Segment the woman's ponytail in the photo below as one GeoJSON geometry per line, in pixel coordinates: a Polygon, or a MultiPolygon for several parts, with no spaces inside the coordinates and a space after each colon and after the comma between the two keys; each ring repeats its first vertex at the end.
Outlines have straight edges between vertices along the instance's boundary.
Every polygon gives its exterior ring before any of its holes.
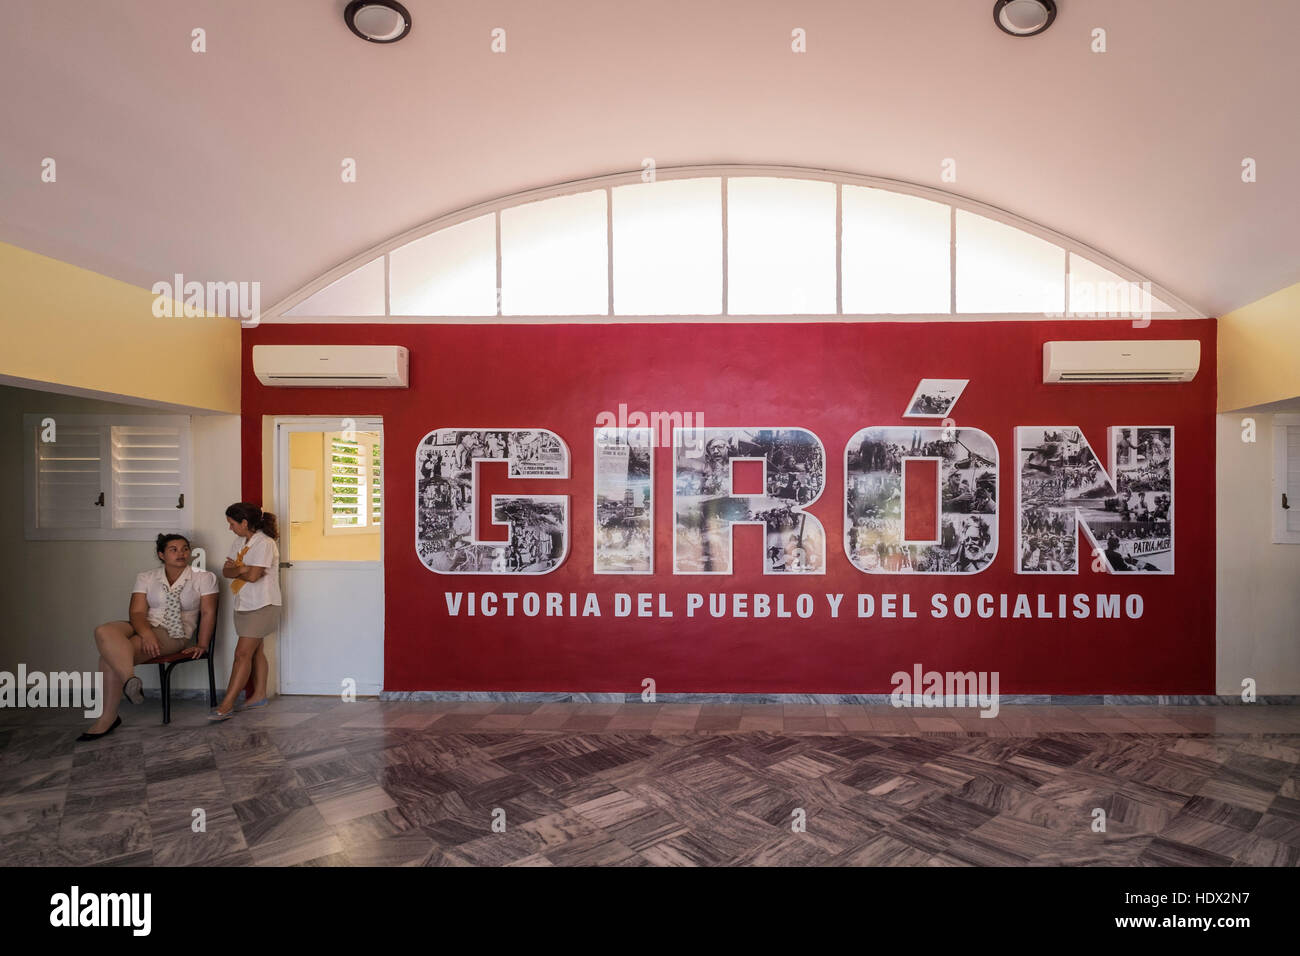
{"type": "Polygon", "coordinates": [[[273,540],[278,539],[278,529],[276,516],[272,513],[263,511],[259,506],[248,502],[238,502],[228,507],[225,513],[227,517],[237,522],[246,521],[250,529],[254,531],[260,531],[273,540]]]}

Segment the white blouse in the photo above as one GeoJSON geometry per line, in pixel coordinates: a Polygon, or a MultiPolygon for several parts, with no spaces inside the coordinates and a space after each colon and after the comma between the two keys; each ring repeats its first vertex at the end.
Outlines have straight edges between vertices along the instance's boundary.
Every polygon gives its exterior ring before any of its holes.
{"type": "Polygon", "coordinates": [[[235,595],[235,611],[252,611],[268,605],[280,606],[282,602],[279,581],[279,555],[277,542],[259,530],[248,539],[237,537],[228,554],[230,559],[237,559],[240,551],[247,546],[248,550],[241,560],[245,567],[256,566],[266,568],[266,572],[258,581],[252,582],[245,581],[235,595]]]}
{"type": "MultiPolygon", "coordinates": [[[[189,565],[182,573],[173,587],[180,586],[181,616],[187,632],[171,637],[188,641],[197,627],[202,596],[219,593],[217,576],[211,571],[198,571],[189,565]]],[[[166,605],[166,594],[168,587],[165,568],[161,566],[138,574],[132,593],[145,593],[148,604],[148,620],[151,626],[161,626],[166,605]]]]}

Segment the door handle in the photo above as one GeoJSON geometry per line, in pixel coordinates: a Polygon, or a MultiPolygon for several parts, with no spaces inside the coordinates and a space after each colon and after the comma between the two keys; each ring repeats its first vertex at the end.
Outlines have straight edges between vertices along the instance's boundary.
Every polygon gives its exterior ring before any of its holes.
{"type": "Polygon", "coordinates": [[[290,562],[281,561],[278,566],[281,568],[289,568],[294,565],[290,562]]]}

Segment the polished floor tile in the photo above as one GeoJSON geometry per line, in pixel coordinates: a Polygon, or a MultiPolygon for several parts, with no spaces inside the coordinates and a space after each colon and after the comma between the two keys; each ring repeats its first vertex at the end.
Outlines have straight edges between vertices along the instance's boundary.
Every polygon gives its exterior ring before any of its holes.
{"type": "Polygon", "coordinates": [[[1095,866],[1300,866],[1300,707],[1003,706],[995,720],[957,709],[899,710],[886,705],[395,702],[278,698],[267,708],[212,726],[198,702],[177,701],[172,725],[160,726],[147,706],[127,712],[128,723],[102,742],[76,743],[83,722],[57,712],[0,712],[0,853],[9,865],[306,866],[1095,866]]]}

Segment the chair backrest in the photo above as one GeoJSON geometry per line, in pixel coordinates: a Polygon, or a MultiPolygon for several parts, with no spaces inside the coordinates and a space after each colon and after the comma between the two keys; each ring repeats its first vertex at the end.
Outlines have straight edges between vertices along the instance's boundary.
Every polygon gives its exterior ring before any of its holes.
{"type": "MultiPolygon", "coordinates": [[[[208,653],[210,657],[215,655],[217,635],[219,630],[220,592],[215,593],[216,605],[214,608],[214,616],[217,619],[214,625],[212,636],[209,644],[208,653]]],[[[202,623],[202,616],[201,611],[195,627],[189,638],[189,643],[197,643],[198,636],[202,623]]]]}

